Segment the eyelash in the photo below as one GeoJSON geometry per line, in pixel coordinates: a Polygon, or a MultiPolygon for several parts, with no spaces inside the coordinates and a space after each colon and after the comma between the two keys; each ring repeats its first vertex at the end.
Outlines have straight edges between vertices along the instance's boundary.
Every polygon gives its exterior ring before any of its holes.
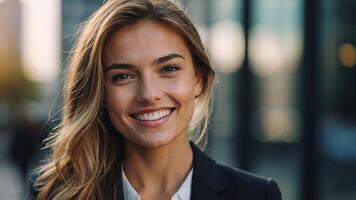
{"type": "Polygon", "coordinates": [[[177,71],[180,70],[179,66],[178,66],[174,64],[170,64],[172,65],[167,65],[163,67],[160,71],[160,72],[165,73],[172,73],[177,71]],[[169,69],[171,70],[168,70],[169,69]]]}
{"type": "Polygon", "coordinates": [[[112,81],[114,82],[119,81],[123,81],[128,79],[132,79],[133,77],[133,76],[127,73],[118,73],[120,74],[116,74],[112,77],[112,81]],[[123,77],[124,76],[126,77],[123,77]]]}
{"type": "MultiPolygon", "coordinates": [[[[118,73],[113,76],[112,79],[113,82],[124,81],[129,79],[133,79],[134,77],[134,76],[128,73],[118,73]]],[[[172,64],[171,65],[167,65],[163,67],[160,71],[162,73],[168,74],[176,72],[181,69],[180,68],[178,65],[172,64]]]]}

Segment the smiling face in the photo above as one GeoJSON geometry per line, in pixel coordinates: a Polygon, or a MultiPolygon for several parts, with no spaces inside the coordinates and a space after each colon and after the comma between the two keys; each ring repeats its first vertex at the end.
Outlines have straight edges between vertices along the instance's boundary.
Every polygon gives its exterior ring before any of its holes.
{"type": "Polygon", "coordinates": [[[105,103],[109,116],[114,127],[123,135],[126,140],[133,144],[148,148],[164,146],[176,141],[188,141],[187,136],[188,125],[193,113],[195,97],[199,95],[202,89],[201,81],[194,68],[191,54],[182,37],[172,29],[160,23],[147,20],[145,20],[133,25],[127,26],[113,33],[109,38],[106,44],[104,52],[104,65],[106,88],[105,103]]]}

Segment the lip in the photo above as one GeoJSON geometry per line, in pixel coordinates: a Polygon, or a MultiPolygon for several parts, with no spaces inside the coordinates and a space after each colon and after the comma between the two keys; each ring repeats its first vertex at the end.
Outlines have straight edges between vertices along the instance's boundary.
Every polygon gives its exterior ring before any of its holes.
{"type": "Polygon", "coordinates": [[[154,107],[142,109],[139,111],[133,112],[135,113],[130,114],[130,116],[134,121],[137,125],[145,127],[152,128],[158,127],[166,123],[170,118],[172,114],[175,110],[175,108],[165,107],[154,107]],[[168,115],[159,119],[151,121],[146,121],[138,120],[133,117],[133,115],[140,113],[145,113],[157,111],[164,109],[170,109],[171,111],[168,115]]]}

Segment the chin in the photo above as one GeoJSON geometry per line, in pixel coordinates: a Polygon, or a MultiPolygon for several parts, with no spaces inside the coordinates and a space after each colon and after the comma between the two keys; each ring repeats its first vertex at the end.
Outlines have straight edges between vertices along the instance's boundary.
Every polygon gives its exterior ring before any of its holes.
{"type": "Polygon", "coordinates": [[[152,149],[155,148],[159,148],[167,145],[168,143],[164,141],[144,141],[146,142],[142,142],[142,144],[140,144],[141,147],[146,148],[152,149]]]}
{"type": "Polygon", "coordinates": [[[154,134],[150,133],[153,135],[150,135],[144,138],[135,139],[131,138],[126,138],[131,141],[129,142],[132,143],[143,148],[150,148],[150,149],[154,148],[158,148],[162,147],[175,143],[178,138],[179,135],[169,135],[169,133],[163,133],[159,134],[155,133],[154,134]]]}

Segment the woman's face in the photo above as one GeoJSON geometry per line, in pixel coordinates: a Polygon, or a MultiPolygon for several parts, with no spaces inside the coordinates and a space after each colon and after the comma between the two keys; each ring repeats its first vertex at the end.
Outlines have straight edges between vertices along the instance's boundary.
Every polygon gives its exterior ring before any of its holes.
{"type": "Polygon", "coordinates": [[[177,139],[182,137],[187,138],[187,131],[188,125],[193,113],[195,96],[199,95],[202,89],[201,80],[194,70],[191,54],[184,41],[181,36],[168,27],[157,22],[145,20],[133,25],[127,26],[113,33],[109,38],[106,44],[104,52],[104,66],[106,87],[105,102],[108,113],[112,123],[117,130],[130,142],[143,147],[157,147],[169,144],[177,139]]]}

